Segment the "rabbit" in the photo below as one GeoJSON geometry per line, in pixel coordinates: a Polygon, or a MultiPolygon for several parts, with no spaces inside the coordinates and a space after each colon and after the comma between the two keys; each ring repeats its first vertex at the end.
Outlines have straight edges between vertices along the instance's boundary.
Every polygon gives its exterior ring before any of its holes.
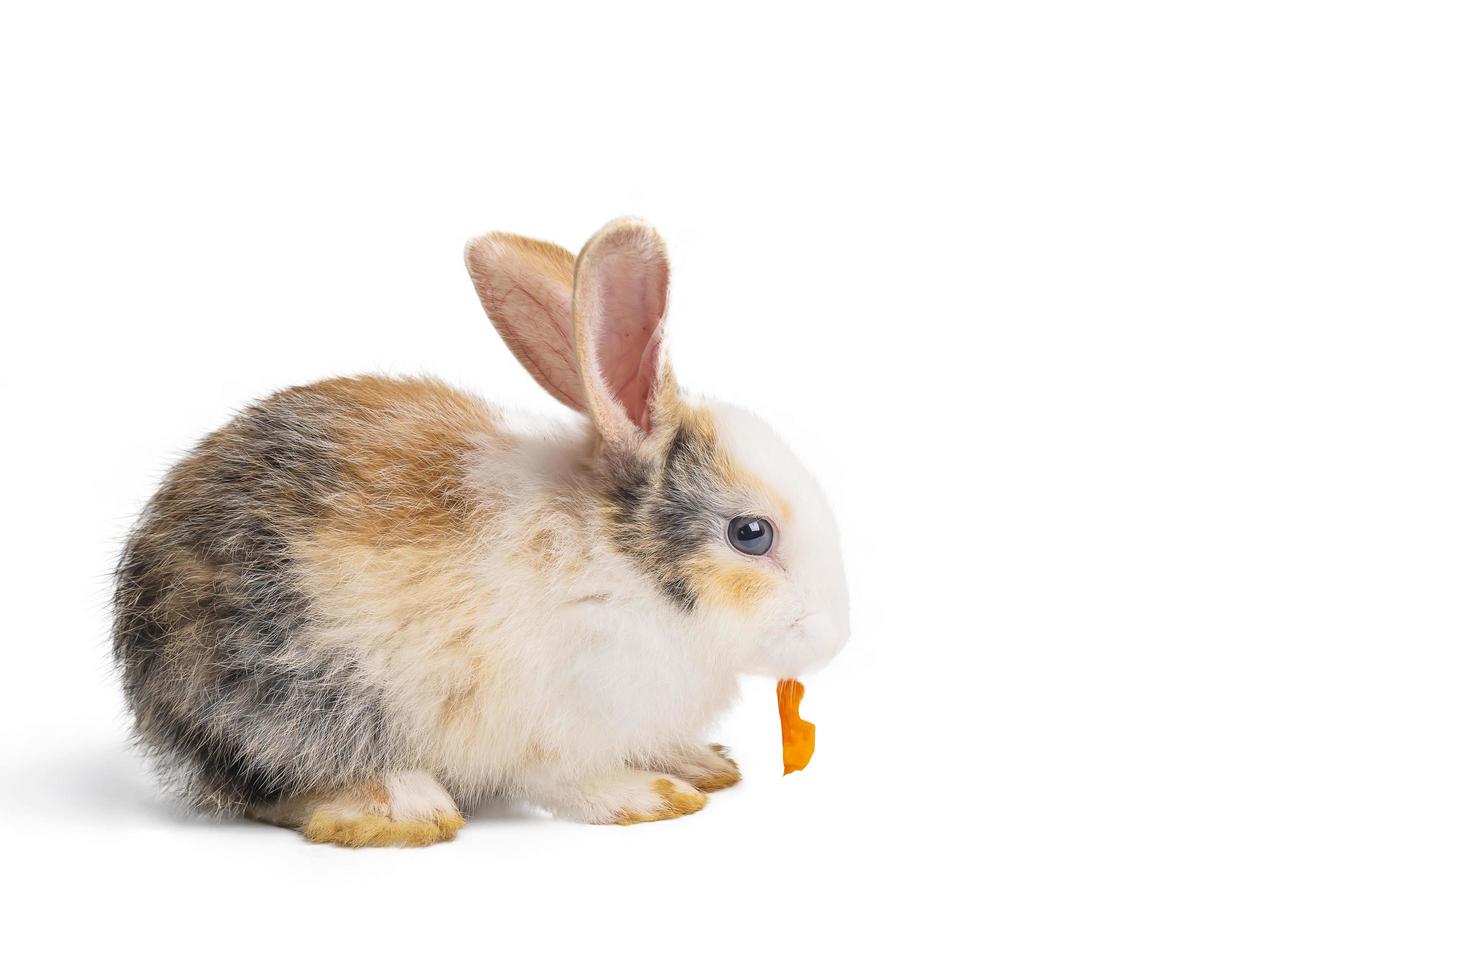
{"type": "Polygon", "coordinates": [[[576,412],[572,422],[516,420],[478,398],[431,379],[360,376],[287,389],[251,405],[173,466],[128,537],[116,570],[112,650],[138,742],[167,786],[204,813],[240,815],[298,830],[310,840],[348,846],[424,845],[454,838],[465,808],[492,795],[518,799],[575,822],[626,824],[690,815],[741,775],[725,748],[705,743],[707,730],[735,698],[741,673],[793,678],[824,666],[848,640],[848,595],[835,520],[815,481],[767,425],[740,408],[691,396],[677,386],[664,345],[670,271],[665,243],[653,228],[633,218],[605,225],[575,257],[558,246],[502,232],[468,242],[465,261],[483,307],[511,352],[547,393],[576,412]]]}

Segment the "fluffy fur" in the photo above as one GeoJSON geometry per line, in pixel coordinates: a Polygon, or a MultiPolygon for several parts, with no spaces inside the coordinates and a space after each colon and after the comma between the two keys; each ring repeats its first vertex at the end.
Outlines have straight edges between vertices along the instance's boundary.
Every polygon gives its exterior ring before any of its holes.
{"type": "Polygon", "coordinates": [[[290,389],[256,404],[204,441],[166,477],[127,543],[116,574],[114,649],[138,735],[167,780],[195,804],[299,828],[311,839],[349,845],[422,844],[451,838],[462,823],[458,808],[493,792],[523,798],[570,819],[625,824],[692,813],[739,775],[723,749],[702,744],[706,730],[734,696],[741,671],[792,677],[823,665],[846,639],[846,596],[833,521],[814,483],[768,428],[741,410],[695,401],[679,390],[661,350],[668,272],[662,241],[642,223],[621,220],[598,233],[577,260],[547,244],[496,234],[471,243],[466,255],[484,306],[517,356],[553,395],[586,413],[579,424],[513,424],[485,402],[430,380],[362,377],[290,389]],[[740,515],[765,516],[777,526],[776,544],[765,557],[742,555],[725,540],[728,522],[740,515]]]}

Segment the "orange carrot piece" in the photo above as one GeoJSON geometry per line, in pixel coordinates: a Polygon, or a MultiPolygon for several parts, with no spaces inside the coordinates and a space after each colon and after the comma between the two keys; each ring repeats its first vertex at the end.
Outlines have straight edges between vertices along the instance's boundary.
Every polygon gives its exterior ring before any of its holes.
{"type": "Polygon", "coordinates": [[[804,769],[813,755],[815,746],[815,725],[799,717],[798,710],[804,694],[804,685],[795,679],[781,679],[777,686],[777,699],[782,731],[784,774],[804,769]]]}

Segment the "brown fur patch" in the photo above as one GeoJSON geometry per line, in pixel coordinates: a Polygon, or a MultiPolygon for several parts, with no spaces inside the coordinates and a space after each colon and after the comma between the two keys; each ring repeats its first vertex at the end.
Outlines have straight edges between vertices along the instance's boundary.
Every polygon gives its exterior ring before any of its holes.
{"type": "Polygon", "coordinates": [[[584,570],[587,564],[586,555],[570,533],[562,526],[550,523],[528,529],[529,535],[517,549],[516,556],[541,574],[551,573],[561,576],[573,576],[584,570]]]}
{"type": "Polygon", "coordinates": [[[510,445],[498,412],[479,399],[429,379],[392,379],[372,376],[325,381],[311,388],[331,397],[338,407],[332,430],[339,447],[343,486],[324,516],[323,532],[342,544],[358,543],[379,547],[436,544],[465,535],[478,503],[464,481],[473,452],[490,444],[510,445]]]}
{"type": "Polygon", "coordinates": [[[751,609],[778,584],[766,569],[749,564],[740,564],[701,557],[690,561],[687,566],[688,578],[699,597],[710,602],[743,611],[751,609]]]}

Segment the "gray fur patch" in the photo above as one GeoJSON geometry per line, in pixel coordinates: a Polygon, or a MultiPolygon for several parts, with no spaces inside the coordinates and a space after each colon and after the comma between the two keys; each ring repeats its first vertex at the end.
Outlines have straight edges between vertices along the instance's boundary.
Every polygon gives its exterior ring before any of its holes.
{"type": "Polygon", "coordinates": [[[716,507],[720,494],[713,476],[715,447],[691,427],[681,424],[670,443],[668,451],[658,466],[626,458],[612,467],[606,496],[610,502],[615,544],[657,582],[665,595],[682,609],[693,610],[698,598],[686,565],[713,536],[720,534],[724,522],[716,507]]]}
{"type": "Polygon", "coordinates": [[[113,649],[139,742],[154,756],[166,779],[198,806],[234,811],[300,792],[383,772],[400,753],[380,693],[363,680],[351,651],[315,649],[310,642],[311,600],[299,589],[291,543],[309,534],[328,499],[339,487],[331,425],[335,408],[330,398],[307,389],[292,389],[255,405],[208,438],[172,470],[146,508],[121,557],[115,581],[113,649]]]}

